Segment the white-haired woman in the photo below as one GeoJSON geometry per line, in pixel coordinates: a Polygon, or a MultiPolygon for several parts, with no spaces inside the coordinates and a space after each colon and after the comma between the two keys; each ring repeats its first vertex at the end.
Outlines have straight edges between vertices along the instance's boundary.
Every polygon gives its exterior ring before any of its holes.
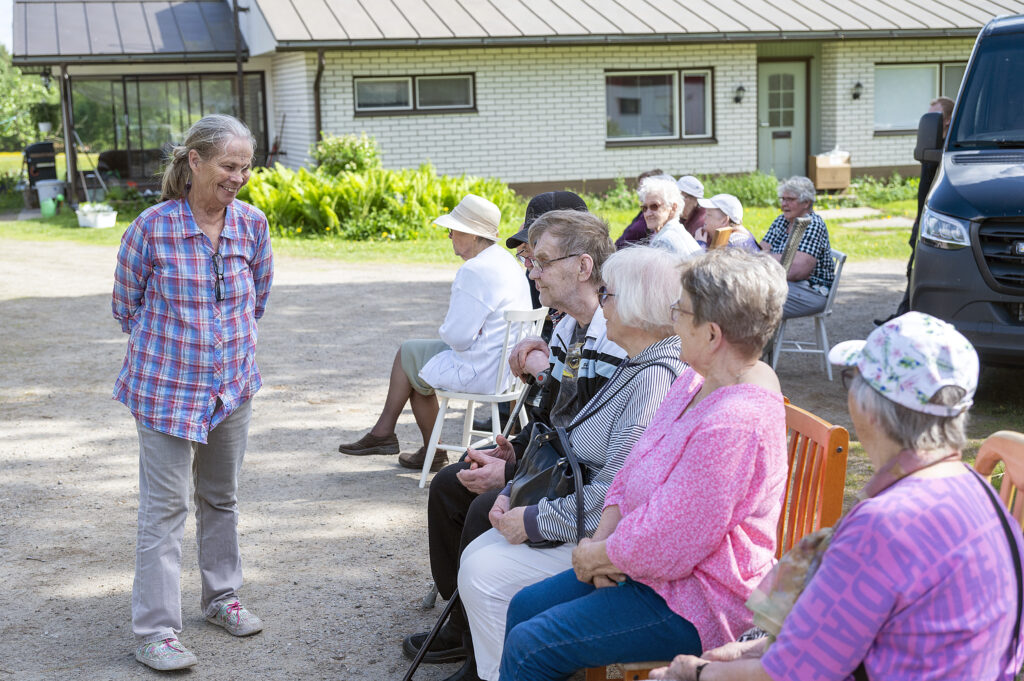
{"type": "Polygon", "coordinates": [[[880,326],[864,341],[846,341],[831,350],[829,360],[844,367],[844,382],[849,386],[848,407],[855,431],[876,471],[861,493],[862,500],[841,520],[829,542],[819,542],[808,562],[819,565],[786,617],[774,643],[765,651],[769,639],[731,644],[698,657],[683,655],[651,677],[687,681],[814,679],[970,679],[974,681],[1012,681],[1024,662],[1024,647],[1019,627],[1018,594],[1022,539],[1019,525],[1007,512],[986,482],[961,462],[967,414],[978,379],[978,358],[971,344],[950,325],[925,314],[912,312],[880,326]]]}
{"type": "Polygon", "coordinates": [[[787,274],[789,292],[783,315],[785,319],[813,314],[824,309],[834,278],[834,271],[828,232],[824,220],[812,210],[816,195],[815,187],[808,177],[794,176],[780,183],[778,193],[782,213],[774,220],[760,243],[760,248],[779,261],[795,224],[796,218],[807,216],[811,221],[798,246],[796,254],[787,274]]]}
{"type": "Polygon", "coordinates": [[[779,324],[786,290],[783,269],[768,257],[735,249],[717,249],[690,261],[682,273],[682,295],[672,306],[675,329],[681,340],[681,358],[690,365],[674,385],[610,487],[597,532],[573,551],[573,569],[520,591],[509,606],[505,646],[500,671],[502,681],[550,681],[569,678],[577,669],[620,662],[666,659],[681,648],[693,654],[724,643],[750,626],[752,617],[743,604],[774,562],[777,524],[786,477],[784,402],[775,373],[758,358],[779,324]]]}
{"type": "Polygon", "coordinates": [[[712,242],[717,229],[728,228],[732,230],[728,242],[729,247],[741,248],[754,252],[759,252],[760,248],[754,236],[742,225],[743,213],[743,207],[738,198],[729,194],[718,194],[708,199],[698,199],[698,205],[706,211],[705,225],[697,234],[698,243],[705,247],[712,242]]]}
{"type": "Polygon", "coordinates": [[[654,176],[641,181],[638,192],[642,207],[642,212],[648,229],[652,234],[649,244],[653,246],[667,249],[682,257],[687,258],[699,253],[702,249],[693,237],[679,221],[684,204],[684,199],[674,180],[666,176],[654,176]]]}
{"type": "Polygon", "coordinates": [[[273,265],[268,224],[264,214],[235,197],[249,179],[255,141],[247,126],[231,116],[210,114],[190,127],[183,145],[174,147],[162,184],[162,202],[144,211],[125,231],[117,257],[112,310],[129,337],[126,356],[113,393],[134,415],[140,444],[138,525],[135,576],[132,594],[132,627],[137,641],[136,660],[161,671],[194,665],[197,659],[176,639],[182,628],[180,589],[181,547],[191,481],[194,487],[202,611],[207,620],[240,637],[261,631],[262,622],[239,603],[237,592],[243,584],[237,532],[237,481],[246,446],[252,397],[262,385],[255,359],[257,328],[270,292],[273,265]]]}
{"type": "MultiPolygon", "coordinates": [[[[584,492],[584,530],[589,535],[597,529],[606,491],[636,441],[644,431],[672,383],[685,367],[679,358],[680,342],[673,329],[669,307],[679,294],[679,259],[663,250],[640,246],[619,251],[607,259],[600,272],[605,283],[598,295],[606,318],[608,338],[625,350],[628,356],[598,393],[583,408],[567,428],[575,454],[587,470],[584,492]]],[[[458,579],[459,591],[470,624],[477,671],[481,679],[496,680],[505,632],[506,612],[510,599],[522,588],[569,568],[577,536],[576,494],[510,510],[510,497],[500,494],[491,511],[493,528],[473,541],[462,554],[458,579]],[[530,543],[548,541],[565,542],[554,548],[533,548],[530,543]]]]}

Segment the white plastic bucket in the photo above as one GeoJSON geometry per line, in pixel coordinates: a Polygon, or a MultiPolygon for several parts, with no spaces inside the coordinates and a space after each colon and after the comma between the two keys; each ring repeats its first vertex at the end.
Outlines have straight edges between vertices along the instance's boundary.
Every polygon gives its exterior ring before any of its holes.
{"type": "Polygon", "coordinates": [[[40,203],[46,200],[55,199],[64,192],[64,182],[59,180],[39,180],[36,184],[36,189],[40,203]]]}

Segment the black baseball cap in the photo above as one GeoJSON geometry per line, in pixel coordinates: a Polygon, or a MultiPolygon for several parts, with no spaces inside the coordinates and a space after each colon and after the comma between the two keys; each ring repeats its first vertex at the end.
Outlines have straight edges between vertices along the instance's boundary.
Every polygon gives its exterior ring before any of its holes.
{"type": "Polygon", "coordinates": [[[550,211],[567,209],[585,212],[589,210],[583,199],[575,193],[567,191],[544,192],[533,197],[528,204],[522,228],[506,240],[506,247],[511,249],[516,247],[520,244],[528,242],[528,234],[529,228],[537,218],[550,211]]]}

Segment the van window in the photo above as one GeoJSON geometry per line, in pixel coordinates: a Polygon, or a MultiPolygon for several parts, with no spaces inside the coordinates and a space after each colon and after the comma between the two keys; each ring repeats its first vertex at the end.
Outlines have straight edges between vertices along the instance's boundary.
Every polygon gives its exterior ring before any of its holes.
{"type": "Polygon", "coordinates": [[[1024,52],[1021,48],[1021,36],[1017,34],[991,36],[980,42],[967,79],[962,88],[955,121],[950,132],[950,149],[968,149],[1002,147],[1024,147],[1024,52]]]}

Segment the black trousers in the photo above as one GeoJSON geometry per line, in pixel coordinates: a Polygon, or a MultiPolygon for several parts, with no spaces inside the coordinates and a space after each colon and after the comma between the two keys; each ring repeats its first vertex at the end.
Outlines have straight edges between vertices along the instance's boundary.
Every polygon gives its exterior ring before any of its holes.
{"type": "MultiPolygon", "coordinates": [[[[430,484],[428,502],[428,532],[431,572],[439,593],[445,600],[450,599],[456,588],[460,556],[465,547],[476,538],[491,528],[488,514],[500,490],[494,490],[478,495],[467,490],[457,478],[456,473],[469,467],[468,463],[460,462],[445,467],[435,475],[430,484]]],[[[469,632],[468,624],[460,603],[453,607],[448,625],[449,631],[469,632]]]]}

